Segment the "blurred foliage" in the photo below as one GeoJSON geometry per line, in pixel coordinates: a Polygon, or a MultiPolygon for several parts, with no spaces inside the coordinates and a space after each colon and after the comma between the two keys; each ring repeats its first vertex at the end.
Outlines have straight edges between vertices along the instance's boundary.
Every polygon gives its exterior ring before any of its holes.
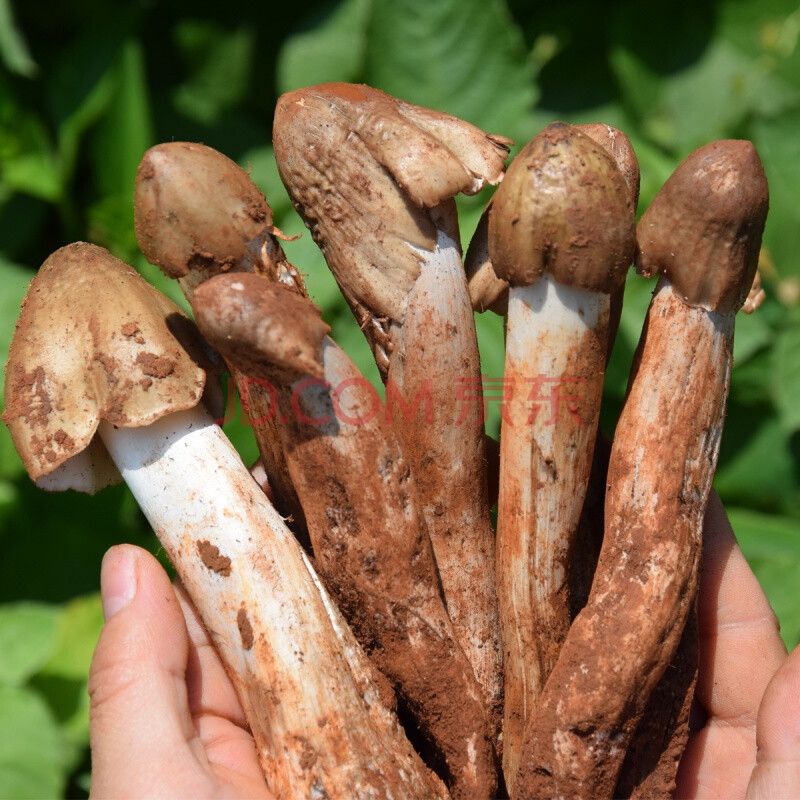
{"type": "MultiPolygon", "coordinates": [[[[219,3],[79,0],[71,3],[0,1],[0,343],[6,352],[21,299],[33,271],[55,248],[79,239],[95,241],[129,262],[185,308],[179,290],[138,254],[132,223],[132,183],[143,150],[161,140],[202,140],[248,167],[272,204],[278,226],[290,234],[304,232],[279,181],[269,145],[273,106],[279,93],[311,83],[336,80],[365,82],[414,102],[449,111],[493,132],[514,137],[520,146],[551,120],[608,122],[627,131],[641,160],[643,209],[679,161],[695,148],[715,138],[738,137],[755,141],[770,180],[772,204],[761,265],[769,298],[757,315],[739,318],[732,393],[716,486],[729,508],[735,529],[783,624],[788,646],[800,640],[800,401],[800,8],[796,0],[698,0],[650,6],[646,22],[634,0],[541,2],[528,0],[312,0],[300,10],[262,5],[248,12],[219,3]]],[[[92,497],[45,495],[30,485],[3,427],[0,440],[0,797],[85,796],[88,787],[86,671],[102,620],[97,593],[101,554],[116,541],[135,542],[157,551],[157,542],[124,487],[92,497]]],[[[377,383],[368,350],[309,236],[286,245],[290,259],[309,274],[309,286],[338,339],[377,383]]],[[[632,275],[615,353],[608,371],[603,427],[613,429],[652,285],[632,275]]],[[[500,376],[503,362],[502,320],[487,313],[477,318],[485,374],[500,376]]],[[[486,195],[460,201],[464,241],[469,240],[486,195]]],[[[254,444],[238,417],[225,426],[247,461],[255,457],[254,444]]],[[[497,433],[498,409],[491,408],[489,429],[497,433]]]]}

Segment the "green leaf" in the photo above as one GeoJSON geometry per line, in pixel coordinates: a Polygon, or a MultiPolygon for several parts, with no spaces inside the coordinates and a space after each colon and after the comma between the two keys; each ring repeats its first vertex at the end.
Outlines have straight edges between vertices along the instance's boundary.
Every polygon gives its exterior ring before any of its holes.
{"type": "Polygon", "coordinates": [[[64,744],[57,726],[45,704],[37,694],[29,689],[0,684],[0,797],[22,800],[61,797],[66,778],[64,744]]]}
{"type": "Polygon", "coordinates": [[[791,649],[800,642],[800,521],[783,517],[761,514],[749,510],[730,507],[726,510],[743,552],[763,588],[781,624],[781,635],[787,647],[791,649]]]}
{"type": "Polygon", "coordinates": [[[56,646],[60,611],[58,607],[39,603],[27,602],[0,604],[0,668],[0,682],[18,686],[24,684],[51,656],[56,646]]]}
{"type": "Polygon", "coordinates": [[[36,74],[38,67],[30,55],[25,38],[16,25],[14,21],[10,0],[0,0],[0,57],[9,71],[30,78],[36,74]]]}
{"type": "Polygon", "coordinates": [[[231,32],[219,24],[197,19],[189,19],[179,22],[175,32],[176,44],[189,70],[189,78],[175,92],[174,101],[177,108],[190,119],[205,124],[212,124],[218,121],[226,111],[238,105],[246,96],[249,86],[250,76],[255,64],[255,31],[252,27],[243,25],[231,32]]]}
{"type": "Polygon", "coordinates": [[[133,192],[136,173],[143,154],[154,142],[155,137],[151,117],[142,45],[138,41],[128,40],[122,46],[114,65],[116,90],[95,130],[90,151],[96,187],[100,196],[122,196],[129,199],[130,215],[127,221],[127,229],[131,231],[133,218],[133,192]]]}
{"type": "Polygon", "coordinates": [[[536,96],[532,65],[526,54],[522,36],[501,0],[373,0],[366,57],[365,81],[389,93],[420,105],[449,112],[488,131],[527,141],[532,131],[532,111],[536,96]]]}
{"type": "Polygon", "coordinates": [[[279,94],[319,83],[335,81],[350,82],[357,81],[363,66],[367,42],[367,28],[371,6],[370,0],[345,0],[339,3],[330,3],[321,9],[317,9],[304,20],[300,28],[285,39],[278,58],[277,69],[277,82],[279,94]]]}
{"type": "Polygon", "coordinates": [[[57,59],[48,75],[48,96],[50,109],[57,131],[60,172],[65,184],[71,179],[81,141],[87,130],[100,119],[114,99],[119,87],[119,75],[115,67],[123,45],[136,25],[135,9],[131,7],[124,9],[116,9],[114,13],[97,20],[98,29],[102,29],[104,35],[98,36],[85,32],[60,51],[57,59]]]}
{"type": "MultiPolygon", "coordinates": [[[[33,275],[32,271],[6,260],[0,254],[0,355],[5,363],[10,346],[21,304],[33,275]]],[[[0,375],[0,398],[2,397],[2,390],[4,383],[4,375],[0,375]]]]}
{"type": "Polygon", "coordinates": [[[761,68],[795,86],[800,87],[800,13],[796,0],[761,0],[757,3],[730,0],[719,4],[718,34],[732,43],[739,49],[757,61],[761,68]]]}
{"type": "Polygon", "coordinates": [[[102,605],[99,593],[73,599],[64,606],[59,622],[57,642],[52,656],[42,668],[43,673],[70,678],[84,679],[88,673],[90,663],[103,623],[102,605]]]}
{"type": "Polygon", "coordinates": [[[779,512],[790,510],[800,504],[796,473],[798,465],[785,432],[769,405],[739,405],[732,402],[728,409],[721,447],[719,463],[715,479],[715,487],[724,501],[762,510],[779,512]]]}
{"type": "MultiPolygon", "coordinates": [[[[764,314],[757,312],[750,314],[740,313],[736,315],[734,346],[734,371],[758,352],[771,343],[774,333],[764,314]]],[[[736,381],[736,371],[732,379],[736,381]]]]}
{"type": "Polygon", "coordinates": [[[0,71],[0,198],[15,192],[23,192],[52,202],[59,198],[63,189],[53,146],[45,125],[22,101],[15,97],[11,82],[0,71]]]}
{"type": "Polygon", "coordinates": [[[764,242],[775,264],[776,269],[780,276],[800,276],[800,136],[796,135],[800,127],[800,107],[778,115],[756,120],[752,128],[753,140],[762,159],[769,183],[770,197],[770,209],[764,233],[764,242]]]}
{"type": "Polygon", "coordinates": [[[624,98],[638,116],[642,130],[654,143],[684,155],[711,140],[727,137],[752,114],[777,113],[796,104],[800,97],[797,88],[772,72],[762,59],[752,57],[722,37],[714,35],[713,23],[704,7],[687,6],[669,14],[663,23],[668,29],[680,29],[680,36],[665,36],[662,23],[641,27],[629,4],[617,8],[613,25],[614,41],[610,53],[610,60],[621,87],[624,98]]]}
{"type": "Polygon", "coordinates": [[[774,378],[775,401],[784,429],[789,432],[800,430],[800,370],[800,320],[779,335],[774,348],[774,363],[775,367],[774,378]]]}
{"type": "Polygon", "coordinates": [[[104,621],[100,594],[96,594],[75,598],[65,606],[60,618],[52,655],[30,683],[47,699],[49,706],[59,723],[68,748],[66,754],[71,768],[77,765],[89,739],[89,698],[87,688],[87,678],[91,661],[104,621]]]}
{"type": "MultiPolygon", "coordinates": [[[[505,353],[504,318],[491,311],[475,314],[475,321],[481,360],[481,373],[492,380],[501,380],[504,374],[505,353]]],[[[486,431],[496,439],[499,435],[501,416],[500,402],[488,400],[489,397],[498,397],[501,393],[494,384],[491,391],[484,393],[484,408],[486,415],[486,431]]]]}

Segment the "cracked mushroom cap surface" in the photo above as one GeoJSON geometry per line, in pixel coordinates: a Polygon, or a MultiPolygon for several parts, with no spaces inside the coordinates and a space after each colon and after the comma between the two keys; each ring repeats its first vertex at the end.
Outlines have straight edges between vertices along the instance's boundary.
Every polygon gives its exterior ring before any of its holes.
{"type": "Polygon", "coordinates": [[[489,220],[489,254],[497,275],[517,286],[532,285],[547,270],[558,283],[586,290],[611,294],[620,286],[633,259],[635,240],[635,213],[629,188],[616,163],[601,145],[572,126],[554,122],[532,139],[514,159],[502,184],[493,197],[489,220]]]}
{"type": "Polygon", "coordinates": [[[664,275],[688,305],[718,311],[738,310],[745,301],[753,285],[769,203],[767,179],[755,148],[751,142],[743,140],[721,140],[701,147],[684,160],[666,182],[643,215],[637,229],[637,270],[645,276],[664,275]]]}
{"type": "Polygon", "coordinates": [[[419,251],[434,251],[438,228],[430,209],[451,200],[457,193],[475,194],[488,184],[499,184],[511,140],[489,134],[451,115],[415,106],[364,85],[331,83],[286,93],[279,99],[275,114],[273,140],[280,174],[297,209],[311,231],[349,302],[365,305],[374,315],[402,321],[406,297],[420,273],[419,251]]]}
{"type": "Polygon", "coordinates": [[[204,344],[186,315],[129,267],[102,248],[83,242],[60,248],[48,258],[30,284],[11,345],[6,371],[4,420],[29,474],[43,488],[57,490],[71,488],[91,493],[121,479],[96,433],[101,418],[118,427],[143,427],[165,415],[197,405],[202,398],[207,372],[199,365],[208,359],[204,344]]]}
{"type": "Polygon", "coordinates": [[[226,360],[242,370],[248,377],[268,379],[275,370],[323,378],[322,343],[331,328],[321,319],[321,311],[314,303],[290,289],[261,276],[244,273],[216,276],[201,284],[194,293],[192,305],[197,325],[204,337],[226,360]]]}

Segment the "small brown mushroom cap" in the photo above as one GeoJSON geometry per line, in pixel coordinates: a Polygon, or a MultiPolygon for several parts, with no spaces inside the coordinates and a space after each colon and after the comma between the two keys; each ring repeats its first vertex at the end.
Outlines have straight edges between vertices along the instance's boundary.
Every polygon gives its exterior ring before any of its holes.
{"type": "Polygon", "coordinates": [[[485,133],[472,125],[447,114],[417,107],[366,86],[332,83],[291,92],[279,98],[275,115],[273,139],[280,175],[351,305],[362,305],[375,315],[402,321],[406,297],[420,272],[419,255],[413,248],[433,252],[437,238],[437,224],[428,210],[449,200],[459,192],[472,194],[501,180],[510,140],[485,133]]]}
{"type": "Polygon", "coordinates": [[[690,306],[721,311],[736,310],[742,306],[753,284],[768,207],[768,186],[762,164],[752,143],[744,140],[721,140],[701,147],[686,158],[665,183],[641,218],[637,231],[637,270],[647,277],[662,273],[669,279],[675,291],[690,306]]]}
{"type": "MultiPolygon", "coordinates": [[[[465,259],[465,269],[468,279],[471,299],[474,309],[481,312],[489,308],[497,314],[503,315],[507,314],[508,291],[508,282],[498,277],[490,260],[488,240],[488,222],[491,206],[491,200],[480,220],[469,246],[465,259]]],[[[636,209],[638,201],[640,184],[640,174],[638,162],[629,139],[622,131],[602,123],[576,124],[575,129],[597,142],[612,156],[627,184],[632,208],[636,209]]]]}
{"type": "Polygon", "coordinates": [[[277,370],[323,378],[322,341],[331,328],[321,319],[320,309],[309,300],[289,289],[262,276],[244,273],[216,276],[201,284],[194,293],[192,305],[198,327],[205,338],[223,357],[250,377],[267,379],[277,370]]]}
{"type": "Polygon", "coordinates": [[[305,287],[299,273],[286,259],[277,239],[286,238],[273,224],[272,212],[263,194],[239,165],[214,149],[201,144],[174,142],[158,145],[147,151],[139,167],[135,189],[135,223],[137,239],[144,255],[170,278],[182,278],[188,294],[203,280],[228,271],[254,271],[269,275],[274,280],[294,286],[298,292],[305,295],[305,287]]]}
{"type": "Polygon", "coordinates": [[[118,427],[142,427],[169,413],[194,407],[202,398],[206,374],[199,364],[203,346],[191,322],[175,305],[141,278],[137,272],[98,246],[78,242],[58,250],[47,259],[32,282],[23,303],[6,366],[5,407],[3,419],[31,477],[46,488],[60,489],[73,488],[91,493],[121,479],[100,441],[94,437],[101,418],[118,427]]]}
{"type": "Polygon", "coordinates": [[[634,253],[635,218],[629,190],[621,172],[603,147],[571,126],[554,122],[527,144],[511,164],[502,185],[494,195],[489,220],[489,247],[491,260],[497,275],[513,285],[531,285],[547,270],[558,283],[597,292],[611,293],[621,285],[634,253]]]}
{"type": "Polygon", "coordinates": [[[137,239],[144,255],[172,278],[182,277],[197,269],[225,272],[246,257],[248,245],[267,228],[272,227],[272,214],[264,196],[241,167],[222,154],[202,144],[175,142],[155,146],[146,152],[138,169],[135,187],[135,224],[137,239]]]}

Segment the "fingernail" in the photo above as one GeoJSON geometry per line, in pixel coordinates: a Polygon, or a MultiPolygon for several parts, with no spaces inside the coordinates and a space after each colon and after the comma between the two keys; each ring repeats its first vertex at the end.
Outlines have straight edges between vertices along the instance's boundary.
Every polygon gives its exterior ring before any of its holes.
{"type": "Polygon", "coordinates": [[[102,605],[105,621],[109,620],[130,603],[136,593],[136,579],[135,560],[131,551],[123,546],[111,548],[104,557],[101,568],[101,591],[102,605]]]}

